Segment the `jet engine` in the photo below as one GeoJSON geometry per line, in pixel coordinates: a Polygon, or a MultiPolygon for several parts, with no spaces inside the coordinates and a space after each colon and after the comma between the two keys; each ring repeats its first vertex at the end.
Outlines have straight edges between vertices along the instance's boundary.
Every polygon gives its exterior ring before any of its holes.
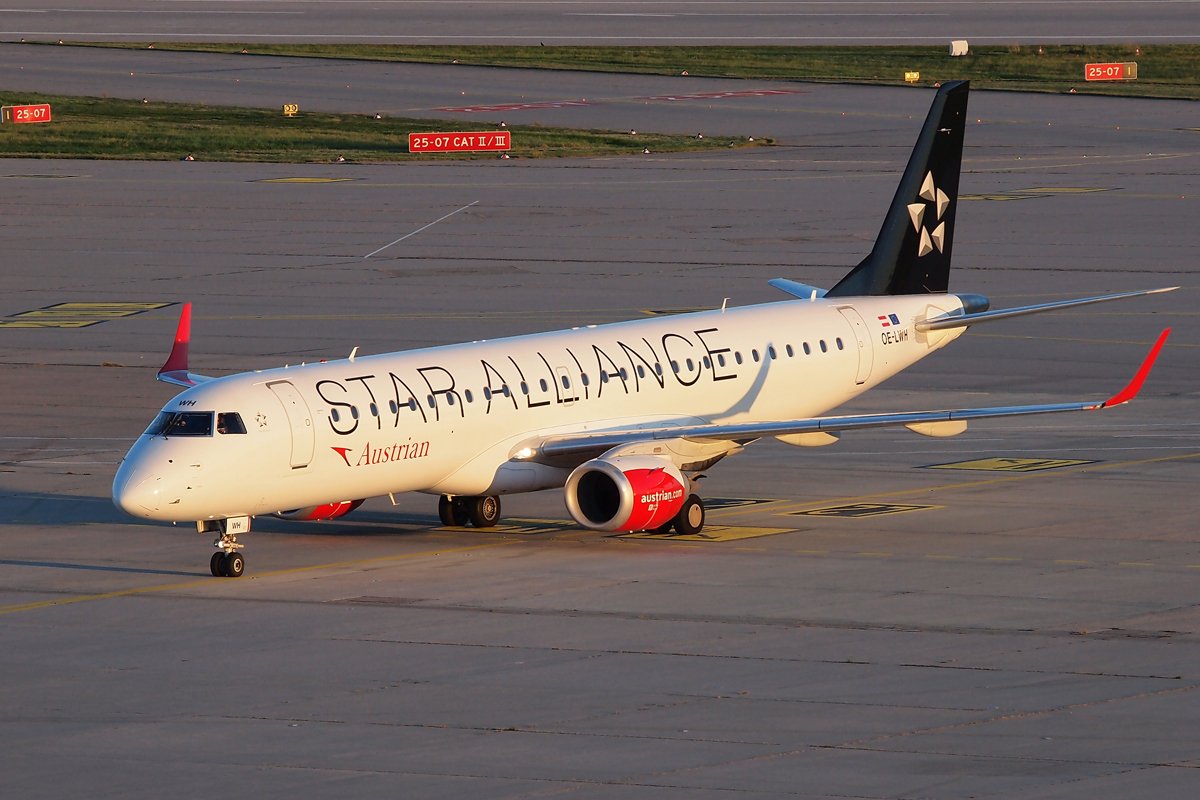
{"type": "Polygon", "coordinates": [[[348,500],[303,508],[277,512],[274,516],[287,520],[313,521],[334,519],[344,516],[358,507],[364,502],[363,498],[358,500],[348,500]]]}
{"type": "Polygon", "coordinates": [[[577,467],[568,478],[564,488],[567,509],[576,522],[589,529],[605,531],[635,531],[653,529],[668,524],[679,512],[689,495],[689,482],[671,461],[651,455],[617,456],[593,459],[577,467]]]}

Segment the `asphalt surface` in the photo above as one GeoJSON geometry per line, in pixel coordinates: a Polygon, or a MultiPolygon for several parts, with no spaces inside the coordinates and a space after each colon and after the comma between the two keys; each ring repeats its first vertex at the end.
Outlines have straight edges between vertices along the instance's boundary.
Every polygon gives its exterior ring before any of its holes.
{"type": "Polygon", "coordinates": [[[616,2],[499,0],[453,1],[376,0],[372,2],[281,0],[193,0],[184,4],[135,0],[116,5],[80,0],[63,0],[52,7],[17,3],[0,10],[0,39],[100,40],[121,41],[186,40],[531,44],[829,44],[937,43],[964,38],[984,43],[1077,42],[1082,43],[1192,41],[1200,40],[1200,16],[1190,0],[1090,0],[999,1],[927,0],[920,2],[650,2],[622,0],[616,2]]]}
{"type": "MultiPolygon", "coordinates": [[[[1103,398],[1123,385],[1161,328],[1175,331],[1141,398],[1111,412],[977,424],[959,438],[938,441],[899,431],[866,432],[819,451],[762,443],[712,469],[705,496],[746,502],[712,510],[706,542],[611,537],[570,527],[557,491],[505,499],[504,526],[488,532],[439,528],[431,496],[373,500],[347,519],[316,525],[257,519],[243,580],[208,577],[209,537],[124,517],[109,502],[110,480],[123,451],[172,393],[152,378],[170,346],[177,305],[77,328],[0,327],[0,627],[1,774],[12,797],[339,797],[390,793],[413,797],[1193,797],[1200,786],[1199,538],[1196,533],[1200,351],[1195,258],[1200,166],[1192,103],[976,93],[972,96],[951,289],[988,294],[996,307],[1127,289],[1182,285],[1172,294],[983,327],[852,405],[865,412],[1103,398]],[[991,471],[932,467],[986,459],[991,471]]],[[[614,103],[647,129],[765,130],[784,145],[712,155],[372,166],[6,161],[0,166],[0,235],[4,244],[0,322],[56,319],[35,312],[60,303],[195,303],[192,369],[213,374],[305,361],[637,317],[648,312],[777,299],[765,281],[778,275],[829,286],[868,250],[932,94],[906,89],[811,87],[803,94],[614,103]],[[368,258],[377,249],[473,201],[477,204],[368,258]]],[[[600,78],[579,90],[614,98],[659,94],[658,84],[600,78]]],[[[527,119],[582,119],[596,107],[530,108],[527,119]]],[[[489,100],[512,91],[498,78],[489,100]]]]}

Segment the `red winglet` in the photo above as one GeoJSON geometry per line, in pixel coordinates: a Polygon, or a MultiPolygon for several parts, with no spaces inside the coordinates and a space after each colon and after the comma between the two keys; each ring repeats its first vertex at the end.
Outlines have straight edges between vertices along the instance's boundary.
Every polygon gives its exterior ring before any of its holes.
{"type": "Polygon", "coordinates": [[[1104,402],[1100,407],[1105,408],[1125,403],[1134,398],[1140,391],[1172,329],[1167,328],[1162,332],[1142,363],[1136,374],[1122,390],[1104,402]]]}
{"type": "Polygon", "coordinates": [[[188,358],[190,338],[191,316],[192,303],[188,302],[183,305],[172,350],[167,360],[159,372],[159,376],[169,373],[178,373],[186,375],[188,368],[188,358]]]}

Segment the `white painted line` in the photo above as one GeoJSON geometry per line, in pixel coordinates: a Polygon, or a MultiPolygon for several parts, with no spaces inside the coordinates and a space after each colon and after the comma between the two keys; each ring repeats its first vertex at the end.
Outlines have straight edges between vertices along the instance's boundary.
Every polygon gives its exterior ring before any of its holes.
{"type": "Polygon", "coordinates": [[[419,233],[448,218],[465,210],[475,205],[480,201],[476,200],[429,223],[363,256],[364,259],[369,258],[398,243],[419,233]]]}

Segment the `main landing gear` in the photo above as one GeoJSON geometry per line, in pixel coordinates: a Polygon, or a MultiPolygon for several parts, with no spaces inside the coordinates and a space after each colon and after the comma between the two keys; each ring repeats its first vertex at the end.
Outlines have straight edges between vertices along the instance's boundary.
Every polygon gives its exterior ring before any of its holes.
{"type": "Polygon", "coordinates": [[[496,496],[453,496],[443,495],[439,498],[438,511],[440,520],[443,525],[449,527],[461,527],[469,524],[478,528],[492,527],[498,522],[501,512],[500,498],[496,496]]]}
{"type": "Polygon", "coordinates": [[[210,558],[210,571],[214,577],[224,577],[237,578],[243,575],[245,568],[245,559],[239,551],[246,546],[236,541],[238,534],[250,532],[249,517],[235,517],[222,520],[202,520],[197,522],[197,530],[201,533],[218,533],[212,545],[219,550],[210,558]]]}
{"type": "Polygon", "coordinates": [[[702,499],[698,495],[692,494],[686,499],[679,512],[672,519],[655,529],[655,533],[666,534],[673,528],[678,535],[693,535],[698,533],[703,529],[706,514],[702,499]]]}

